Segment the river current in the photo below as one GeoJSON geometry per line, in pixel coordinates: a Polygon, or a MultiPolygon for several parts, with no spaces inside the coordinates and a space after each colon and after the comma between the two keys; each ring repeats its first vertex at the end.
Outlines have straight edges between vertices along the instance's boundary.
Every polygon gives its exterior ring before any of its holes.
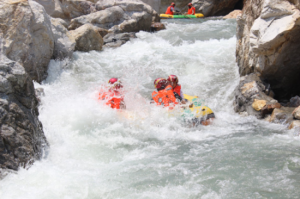
{"type": "Polygon", "coordinates": [[[233,111],[233,92],[239,81],[238,67],[235,62],[236,32],[236,20],[204,19],[192,20],[164,20],[167,29],[156,33],[139,32],[136,37],[117,49],[105,49],[99,53],[94,51],[87,53],[75,52],[72,61],[50,61],[48,78],[40,85],[35,83],[36,88],[42,87],[45,92],[39,109],[41,121],[50,146],[47,156],[43,160],[35,162],[29,169],[22,169],[16,174],[11,173],[0,182],[0,199],[51,199],[55,198],[74,199],[96,199],[101,198],[114,199],[121,198],[132,199],[136,198],[165,199],[201,198],[205,199],[218,198],[226,199],[243,198],[300,198],[300,139],[293,130],[287,131],[285,126],[257,120],[253,117],[242,117],[233,111]],[[197,95],[215,112],[216,118],[212,125],[189,128],[182,126],[175,117],[169,117],[165,110],[149,104],[153,87],[153,80],[159,77],[166,77],[171,74],[176,74],[185,94],[197,95]],[[97,100],[97,94],[101,86],[112,77],[118,77],[122,80],[126,94],[125,100],[129,116],[107,107],[97,100]]]}

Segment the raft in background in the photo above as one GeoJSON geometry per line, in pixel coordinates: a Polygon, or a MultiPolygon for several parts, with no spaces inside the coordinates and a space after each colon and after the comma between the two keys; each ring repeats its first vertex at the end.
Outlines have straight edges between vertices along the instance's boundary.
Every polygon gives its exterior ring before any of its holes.
{"type": "Polygon", "coordinates": [[[201,18],[205,16],[201,13],[197,13],[194,15],[174,15],[164,14],[160,14],[160,18],[163,19],[188,19],[197,18],[201,18]]]}

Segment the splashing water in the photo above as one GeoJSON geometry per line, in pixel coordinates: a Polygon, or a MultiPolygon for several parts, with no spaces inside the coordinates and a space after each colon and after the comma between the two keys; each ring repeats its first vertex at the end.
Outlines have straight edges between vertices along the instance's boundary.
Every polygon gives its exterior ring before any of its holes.
{"type": "Polygon", "coordinates": [[[48,79],[36,87],[43,87],[46,94],[42,99],[40,110],[40,119],[43,124],[44,130],[51,147],[47,158],[37,162],[28,170],[22,169],[16,174],[10,174],[0,182],[0,199],[27,198],[76,198],[80,199],[89,198],[222,198],[298,198],[300,194],[299,186],[300,178],[300,156],[299,137],[293,135],[294,131],[286,131],[284,126],[259,121],[252,117],[241,117],[233,112],[233,92],[239,81],[238,69],[235,62],[235,36],[236,22],[232,20],[198,20],[166,20],[167,29],[156,33],[139,32],[136,38],[117,49],[105,49],[101,52],[75,53],[72,62],[51,60],[48,79]],[[150,105],[151,93],[154,89],[153,80],[159,77],[166,77],[171,74],[177,75],[184,93],[199,96],[215,113],[217,118],[211,126],[200,126],[196,128],[187,128],[182,126],[175,117],[169,117],[163,109],[150,105]],[[97,100],[97,94],[101,86],[112,77],[118,77],[122,80],[126,94],[125,100],[127,108],[131,115],[129,116],[107,107],[97,100]]]}

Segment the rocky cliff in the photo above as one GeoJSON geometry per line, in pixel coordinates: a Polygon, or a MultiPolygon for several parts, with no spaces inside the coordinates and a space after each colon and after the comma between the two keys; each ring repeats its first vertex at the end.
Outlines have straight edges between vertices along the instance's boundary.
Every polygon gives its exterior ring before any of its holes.
{"type": "Polygon", "coordinates": [[[300,95],[300,88],[298,85],[300,75],[299,58],[298,53],[300,49],[300,37],[298,33],[300,29],[300,21],[299,0],[249,0],[245,2],[242,14],[237,20],[237,47],[236,54],[241,80],[236,92],[235,109],[238,112],[246,112],[259,118],[265,118],[268,114],[272,114],[270,121],[276,121],[276,114],[280,113],[279,119],[282,114],[287,115],[284,119],[293,118],[292,113],[293,109],[290,110],[280,106],[299,106],[299,103],[293,103],[298,99],[297,95],[300,95]],[[283,110],[279,111],[280,107],[283,110]]]}
{"type": "Polygon", "coordinates": [[[242,15],[238,20],[237,41],[237,50],[236,52],[239,71],[242,76],[252,73],[257,74],[262,80],[270,85],[275,94],[275,98],[279,100],[288,100],[292,97],[300,93],[300,88],[297,84],[300,76],[300,69],[299,65],[300,59],[298,55],[300,48],[300,37],[298,34],[300,26],[300,20],[299,1],[289,0],[247,0],[242,15]]]}
{"type": "Polygon", "coordinates": [[[21,166],[24,168],[33,163],[34,160],[39,159],[43,156],[43,152],[47,146],[47,142],[43,132],[42,126],[38,118],[37,100],[32,80],[21,65],[14,61],[10,60],[4,55],[0,54],[0,169],[9,169],[16,170],[21,166]]]}

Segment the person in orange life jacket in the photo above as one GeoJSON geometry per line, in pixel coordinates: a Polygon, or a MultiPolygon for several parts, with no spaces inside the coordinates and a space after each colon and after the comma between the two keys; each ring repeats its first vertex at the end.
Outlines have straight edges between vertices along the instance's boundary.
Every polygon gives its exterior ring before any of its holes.
{"type": "Polygon", "coordinates": [[[188,10],[187,14],[190,15],[195,15],[196,10],[195,7],[192,6],[192,3],[189,3],[188,6],[188,10]]]}
{"type": "Polygon", "coordinates": [[[122,95],[121,88],[123,87],[120,80],[117,78],[111,78],[108,82],[109,86],[108,87],[108,91],[101,91],[99,94],[99,100],[106,100],[106,105],[107,105],[114,109],[123,109],[127,108],[125,106],[123,94],[122,95]]]}
{"type": "Polygon", "coordinates": [[[178,83],[178,79],[176,75],[169,75],[167,79],[169,84],[172,86],[174,93],[175,97],[181,101],[184,99],[183,93],[181,87],[180,83],[179,85],[178,83]]]}
{"type": "Polygon", "coordinates": [[[167,107],[171,104],[169,103],[177,104],[179,104],[178,103],[175,96],[174,95],[173,90],[171,85],[169,85],[167,80],[163,78],[158,78],[154,81],[154,85],[157,90],[152,92],[152,100],[158,105],[162,105],[166,107],[167,107]]]}
{"type": "Polygon", "coordinates": [[[165,13],[165,14],[174,15],[175,9],[175,4],[173,1],[171,4],[167,9],[165,13]]]}

